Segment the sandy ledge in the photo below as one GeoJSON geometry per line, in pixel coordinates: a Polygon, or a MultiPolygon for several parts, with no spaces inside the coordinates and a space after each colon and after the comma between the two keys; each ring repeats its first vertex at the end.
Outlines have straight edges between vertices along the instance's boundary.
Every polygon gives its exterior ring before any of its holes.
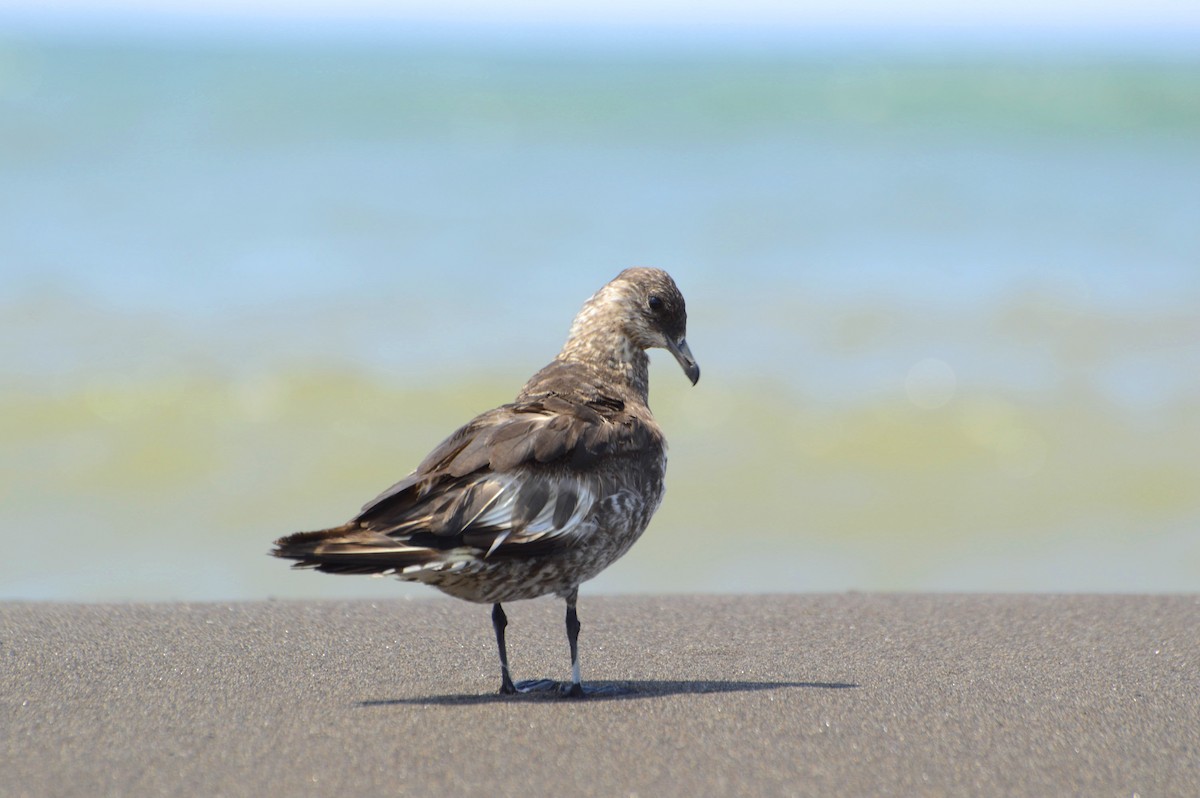
{"type": "MultiPolygon", "coordinates": [[[[0,604],[0,767],[7,796],[148,795],[689,795],[1200,795],[1200,596],[848,595],[583,597],[580,603],[584,681],[623,683],[629,694],[602,700],[500,699],[488,608],[446,600],[378,602],[268,602],[225,604],[0,604]]],[[[517,678],[565,677],[568,665],[560,601],[509,604],[509,649],[517,678]]]]}

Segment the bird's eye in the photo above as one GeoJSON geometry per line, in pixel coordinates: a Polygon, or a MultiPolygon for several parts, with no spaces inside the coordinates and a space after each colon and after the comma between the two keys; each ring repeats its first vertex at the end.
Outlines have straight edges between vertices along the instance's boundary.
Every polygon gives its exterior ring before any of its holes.
{"type": "Polygon", "coordinates": [[[660,297],[656,295],[651,295],[648,299],[648,305],[651,310],[657,312],[663,308],[664,304],[660,297]]]}

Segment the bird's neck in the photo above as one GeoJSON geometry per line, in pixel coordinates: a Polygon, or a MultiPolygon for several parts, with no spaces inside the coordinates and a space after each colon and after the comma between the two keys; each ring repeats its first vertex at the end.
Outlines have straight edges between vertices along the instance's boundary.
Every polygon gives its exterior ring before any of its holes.
{"type": "Polygon", "coordinates": [[[555,360],[584,364],[599,383],[621,388],[626,395],[620,398],[639,400],[643,404],[648,404],[648,382],[649,360],[645,350],[635,344],[624,331],[616,327],[602,315],[589,314],[586,305],[573,324],[568,338],[555,360]]]}

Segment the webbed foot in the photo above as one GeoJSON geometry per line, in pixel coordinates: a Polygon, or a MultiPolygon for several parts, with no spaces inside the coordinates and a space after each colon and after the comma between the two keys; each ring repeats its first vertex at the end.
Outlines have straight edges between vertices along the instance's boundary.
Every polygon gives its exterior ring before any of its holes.
{"type": "Polygon", "coordinates": [[[595,696],[610,696],[624,694],[625,690],[616,685],[589,685],[572,682],[563,682],[547,679],[519,681],[515,686],[515,691],[520,694],[549,694],[553,693],[565,698],[583,698],[595,696]]]}

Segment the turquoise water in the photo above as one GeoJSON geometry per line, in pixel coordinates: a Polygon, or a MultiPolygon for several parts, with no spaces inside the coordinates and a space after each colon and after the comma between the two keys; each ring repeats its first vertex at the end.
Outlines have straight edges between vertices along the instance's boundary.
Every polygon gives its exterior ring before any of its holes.
{"type": "Polygon", "coordinates": [[[506,400],[556,350],[579,303],[624,266],[646,263],[671,270],[689,299],[692,344],[705,378],[692,390],[668,359],[655,359],[653,402],[673,445],[668,499],[645,541],[594,585],[600,591],[923,589],[1156,591],[1200,589],[1200,146],[1200,58],[1095,52],[882,51],[872,46],[671,49],[330,40],[153,39],[0,35],[0,524],[9,554],[0,564],[0,597],[74,599],[405,594],[395,583],[294,573],[261,555],[280,533],[341,522],[469,415],[506,400]]]}

